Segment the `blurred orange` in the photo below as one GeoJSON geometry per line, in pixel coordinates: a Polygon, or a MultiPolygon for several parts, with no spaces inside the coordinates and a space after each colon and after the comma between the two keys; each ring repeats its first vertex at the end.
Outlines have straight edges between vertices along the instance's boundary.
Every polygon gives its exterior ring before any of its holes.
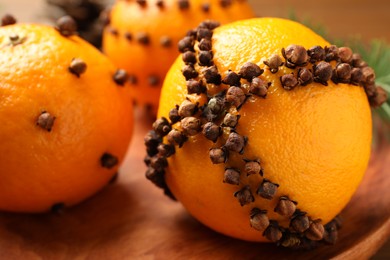
{"type": "Polygon", "coordinates": [[[253,17],[253,12],[250,7],[245,1],[195,0],[188,1],[166,0],[160,2],[164,3],[160,7],[157,0],[147,0],[143,6],[135,1],[117,1],[110,12],[109,25],[105,28],[103,36],[103,49],[106,55],[119,67],[126,69],[130,75],[132,96],[137,104],[150,106],[156,112],[162,84],[166,73],[178,55],[177,46],[178,41],[185,35],[188,30],[195,27],[202,21],[208,19],[216,20],[222,23],[253,17]]]}

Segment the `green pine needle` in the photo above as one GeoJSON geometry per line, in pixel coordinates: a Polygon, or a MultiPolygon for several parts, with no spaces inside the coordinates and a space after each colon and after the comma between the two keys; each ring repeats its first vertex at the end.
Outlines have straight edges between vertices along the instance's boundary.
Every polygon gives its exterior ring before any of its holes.
{"type": "Polygon", "coordinates": [[[292,8],[289,12],[288,17],[291,20],[296,21],[302,24],[311,29],[324,38],[328,38],[328,34],[326,29],[323,25],[318,23],[314,23],[310,18],[306,17],[301,19],[299,18],[298,17],[293,9],[292,8]]]}

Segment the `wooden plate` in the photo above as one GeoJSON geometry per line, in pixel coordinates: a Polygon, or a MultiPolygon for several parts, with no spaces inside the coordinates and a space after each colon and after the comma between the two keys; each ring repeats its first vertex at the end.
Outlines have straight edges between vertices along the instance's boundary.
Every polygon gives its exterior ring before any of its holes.
{"type": "Polygon", "coordinates": [[[145,166],[143,164],[143,137],[151,123],[138,113],[138,122],[127,158],[117,182],[106,187],[102,192],[78,206],[67,210],[64,214],[27,215],[4,213],[0,213],[0,259],[85,259],[193,259],[197,258],[208,259],[239,259],[264,258],[287,259],[335,258],[344,259],[367,258],[373,255],[390,235],[390,145],[384,142],[374,149],[367,173],[358,191],[342,213],[343,218],[347,220],[340,232],[339,242],[334,246],[324,246],[312,251],[294,251],[277,247],[272,244],[249,243],[223,236],[205,227],[190,216],[179,203],[174,202],[162,195],[161,191],[144,179],[145,166]]]}

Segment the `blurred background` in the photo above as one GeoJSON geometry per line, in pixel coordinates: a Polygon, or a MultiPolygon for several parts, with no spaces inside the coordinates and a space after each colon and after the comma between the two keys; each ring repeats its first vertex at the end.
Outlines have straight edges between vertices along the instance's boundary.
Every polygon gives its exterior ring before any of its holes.
{"type": "MultiPolygon", "coordinates": [[[[390,31],[388,27],[390,23],[390,1],[386,0],[319,0],[315,1],[295,0],[248,0],[254,8],[258,16],[291,17],[292,13],[302,21],[309,21],[315,25],[322,27],[333,37],[338,38],[343,38],[347,36],[360,36],[362,40],[367,42],[371,39],[382,39],[390,43],[390,31]]],[[[70,3],[74,5],[81,2],[90,2],[104,5],[108,5],[114,2],[114,0],[91,0],[87,1],[83,0],[0,0],[0,12],[6,11],[14,14],[18,17],[20,21],[32,21],[49,22],[49,17],[57,14],[53,8],[49,8],[45,3],[50,2],[58,5],[62,3],[70,3]]],[[[81,15],[87,10],[77,10],[78,14],[81,15]]]]}
{"type": "MultiPolygon", "coordinates": [[[[390,44],[390,0],[319,0],[315,1],[295,0],[248,0],[255,10],[258,16],[271,16],[288,18],[292,18],[308,25],[326,37],[329,41],[338,41],[341,39],[358,38],[360,42],[368,44],[375,39],[380,39],[385,43],[390,44]]],[[[0,0],[0,13],[1,17],[5,13],[11,13],[21,22],[29,22],[52,23],[52,20],[64,13],[64,8],[59,8],[59,6],[69,5],[74,7],[65,11],[72,13],[80,18],[84,24],[85,37],[89,37],[98,41],[95,34],[98,34],[99,27],[97,23],[98,12],[105,6],[112,4],[114,0],[4,0],[0,0]]],[[[372,258],[373,259],[390,259],[390,241],[372,258]]]]}

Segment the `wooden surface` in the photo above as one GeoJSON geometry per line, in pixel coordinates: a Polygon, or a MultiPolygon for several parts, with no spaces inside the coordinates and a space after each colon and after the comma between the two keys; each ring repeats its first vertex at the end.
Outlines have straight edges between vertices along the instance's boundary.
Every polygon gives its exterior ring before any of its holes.
{"type": "Polygon", "coordinates": [[[205,227],[190,216],[179,203],[174,202],[162,195],[161,191],[156,188],[144,178],[145,167],[142,162],[143,154],[143,135],[148,129],[148,122],[138,115],[136,132],[124,166],[117,182],[108,186],[96,196],[76,207],[69,209],[63,214],[24,215],[20,214],[0,213],[0,259],[170,259],[252,259],[256,258],[275,259],[322,259],[334,257],[338,259],[358,259],[371,257],[390,235],[390,193],[388,189],[390,182],[390,145],[383,143],[373,153],[369,168],[363,182],[358,191],[341,215],[345,218],[345,224],[340,233],[340,241],[334,246],[325,246],[313,251],[303,252],[280,248],[270,244],[248,243],[223,236],[205,227]]]}

